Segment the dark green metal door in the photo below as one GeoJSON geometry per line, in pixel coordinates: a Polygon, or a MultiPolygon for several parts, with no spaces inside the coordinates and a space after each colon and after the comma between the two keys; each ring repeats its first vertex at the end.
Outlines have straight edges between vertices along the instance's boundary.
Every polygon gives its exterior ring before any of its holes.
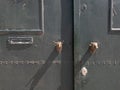
{"type": "Polygon", "coordinates": [[[120,38],[120,0],[75,0],[74,3],[74,17],[75,21],[74,32],[74,45],[75,49],[74,53],[75,57],[75,78],[75,90],[119,90],[120,86],[120,38]]]}
{"type": "Polygon", "coordinates": [[[68,90],[73,90],[73,66],[72,45],[72,29],[73,25],[72,16],[72,0],[0,0],[0,90],[68,90]],[[62,45],[61,43],[57,42],[62,42],[62,45]]]}

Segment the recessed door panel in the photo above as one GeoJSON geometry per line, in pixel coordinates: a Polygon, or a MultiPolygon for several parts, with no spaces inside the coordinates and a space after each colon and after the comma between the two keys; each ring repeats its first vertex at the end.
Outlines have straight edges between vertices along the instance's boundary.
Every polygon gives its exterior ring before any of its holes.
{"type": "Polygon", "coordinates": [[[5,1],[1,0],[0,1],[0,18],[1,16],[0,21],[0,32],[3,34],[2,32],[10,33],[15,32],[34,32],[43,33],[44,31],[44,1],[42,0],[3,0],[5,1]]]}

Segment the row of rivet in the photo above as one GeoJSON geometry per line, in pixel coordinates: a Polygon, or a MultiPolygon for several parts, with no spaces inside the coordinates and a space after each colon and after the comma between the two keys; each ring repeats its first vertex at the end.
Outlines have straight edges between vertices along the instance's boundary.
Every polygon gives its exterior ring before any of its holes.
{"type": "MultiPolygon", "coordinates": [[[[35,61],[31,60],[33,61],[0,61],[0,64],[7,64],[5,65],[10,64],[17,64],[15,65],[20,64],[45,64],[47,62],[45,60],[35,61]]],[[[60,60],[56,60],[51,62],[53,64],[61,64],[61,61],[60,60]]]]}
{"type": "Polygon", "coordinates": [[[86,65],[120,65],[120,61],[88,61],[87,60],[86,65]]]}

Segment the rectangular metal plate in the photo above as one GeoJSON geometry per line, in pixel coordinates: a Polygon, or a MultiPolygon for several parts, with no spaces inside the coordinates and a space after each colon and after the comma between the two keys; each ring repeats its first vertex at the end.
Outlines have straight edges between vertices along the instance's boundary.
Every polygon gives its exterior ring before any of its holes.
{"type": "Polygon", "coordinates": [[[33,37],[9,37],[8,39],[8,43],[11,44],[15,45],[16,44],[22,45],[25,44],[33,44],[33,37]]]}

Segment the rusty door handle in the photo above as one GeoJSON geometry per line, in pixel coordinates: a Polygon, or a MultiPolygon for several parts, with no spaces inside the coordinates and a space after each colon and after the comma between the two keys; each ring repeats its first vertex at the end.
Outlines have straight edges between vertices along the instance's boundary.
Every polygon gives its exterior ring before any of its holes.
{"type": "Polygon", "coordinates": [[[89,45],[89,50],[91,54],[95,53],[96,51],[99,47],[98,48],[98,43],[96,42],[91,42],[89,45]]]}
{"type": "Polygon", "coordinates": [[[59,53],[61,53],[63,46],[63,42],[61,41],[53,41],[55,45],[56,51],[59,53]]]}

